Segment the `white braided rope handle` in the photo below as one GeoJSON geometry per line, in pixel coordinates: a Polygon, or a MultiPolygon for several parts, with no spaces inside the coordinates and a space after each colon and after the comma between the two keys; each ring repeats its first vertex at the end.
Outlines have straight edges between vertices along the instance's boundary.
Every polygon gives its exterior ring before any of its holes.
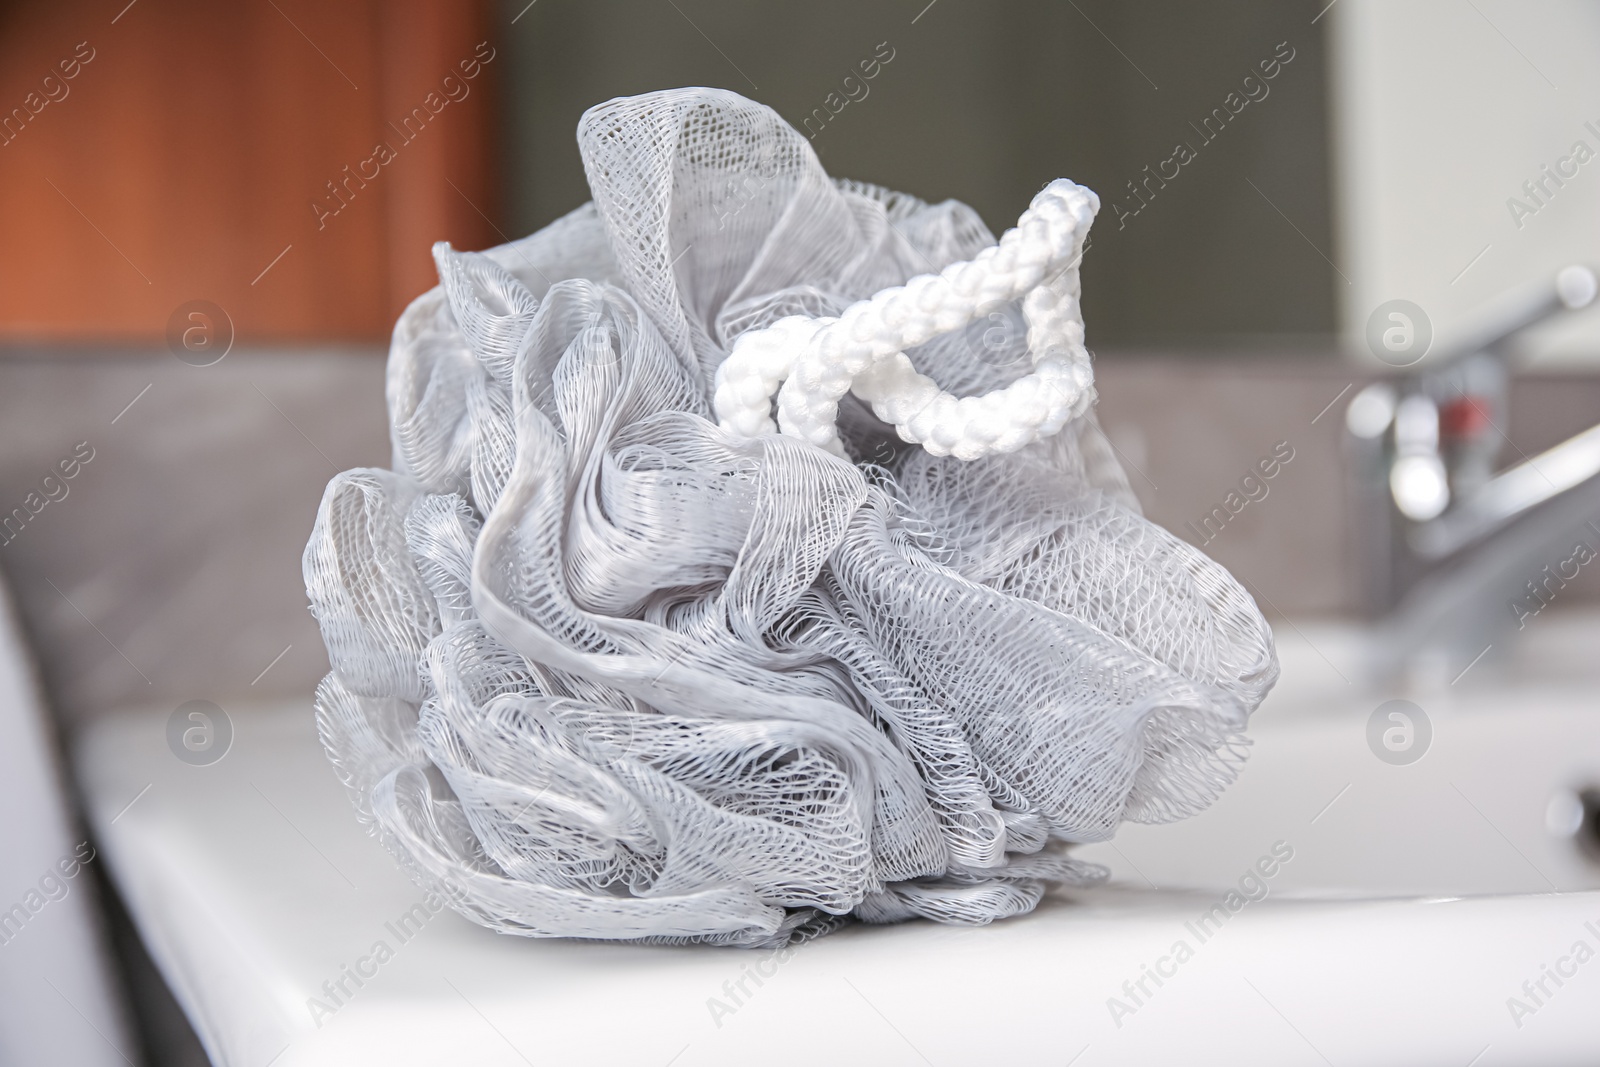
{"type": "Polygon", "coordinates": [[[935,275],[921,275],[850,306],[836,319],[792,316],[741,336],[717,372],[714,405],[722,427],[747,438],[780,430],[844,456],[835,425],[839,398],[851,389],[907,441],[922,444],[930,453],[968,460],[1012,451],[1054,434],[1093,403],[1092,375],[1079,302],[1079,262],[1099,201],[1093,190],[1059,178],[1038,194],[1013,228],[970,261],[951,264],[935,275]],[[904,351],[964,327],[999,306],[1022,297],[1034,372],[983,396],[956,398],[914,368],[904,351]],[[778,425],[769,417],[774,393],[778,396],[778,425]]]}

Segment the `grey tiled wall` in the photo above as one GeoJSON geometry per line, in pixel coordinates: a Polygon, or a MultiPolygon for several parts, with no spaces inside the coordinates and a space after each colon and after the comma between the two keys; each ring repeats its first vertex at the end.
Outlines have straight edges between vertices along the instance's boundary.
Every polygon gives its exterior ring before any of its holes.
{"type": "Polygon", "coordinates": [[[0,552],[57,710],[70,721],[137,702],[175,706],[186,700],[308,693],[328,663],[308,610],[298,562],[326,482],[336,470],[388,462],[380,354],[369,352],[232,354],[214,367],[192,368],[164,352],[99,358],[16,358],[0,361],[0,512],[20,506],[55,464],[83,441],[95,450],[60,500],[49,502],[0,552]]]}
{"type": "MultiPolygon", "coordinates": [[[[380,351],[236,352],[212,368],[190,368],[164,352],[93,357],[57,353],[0,357],[0,515],[20,505],[84,441],[95,455],[0,552],[57,708],[69,723],[132,704],[175,706],[185,700],[307,695],[326,668],[325,654],[305,601],[299,561],[324,485],[336,470],[388,462],[380,351]]],[[[1281,442],[1293,451],[1261,500],[1250,504],[1205,548],[1242,578],[1269,615],[1341,613],[1354,605],[1351,561],[1346,557],[1340,437],[1344,405],[1364,379],[1336,358],[1224,359],[1124,354],[1099,360],[1100,415],[1151,518],[1198,542],[1190,528],[1281,442]]],[[[1507,456],[1544,447],[1600,419],[1600,377],[1543,377],[1521,381],[1514,393],[1507,456]]]]}

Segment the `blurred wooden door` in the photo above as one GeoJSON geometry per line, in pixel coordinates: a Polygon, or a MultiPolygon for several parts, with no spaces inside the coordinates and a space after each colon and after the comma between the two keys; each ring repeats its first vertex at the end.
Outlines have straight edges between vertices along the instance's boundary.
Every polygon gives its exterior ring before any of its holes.
{"type": "Polygon", "coordinates": [[[492,148],[496,78],[505,61],[493,47],[488,0],[338,0],[132,0],[26,0],[0,7],[0,346],[13,347],[33,342],[159,344],[178,308],[206,300],[226,310],[240,343],[383,338],[403,304],[435,282],[429,245],[440,238],[470,249],[496,243],[497,183],[492,148]]]}

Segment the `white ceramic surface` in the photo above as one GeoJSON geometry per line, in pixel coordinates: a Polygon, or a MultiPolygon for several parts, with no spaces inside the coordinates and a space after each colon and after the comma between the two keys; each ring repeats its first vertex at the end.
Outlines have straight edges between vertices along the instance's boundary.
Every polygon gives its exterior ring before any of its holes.
{"type": "Polygon", "coordinates": [[[165,746],[166,709],[106,719],[83,739],[79,768],[108,861],[152,952],[219,1065],[244,1067],[350,1064],[638,1064],[655,1067],[725,1064],[1234,1064],[1556,1065],[1600,1063],[1600,959],[1573,961],[1577,941],[1600,950],[1600,872],[1543,825],[1551,790],[1600,778],[1600,722],[1590,688],[1566,681],[1505,686],[1487,669],[1480,684],[1420,698],[1436,729],[1428,755],[1404,768],[1379,762],[1365,746],[1371,700],[1341,680],[1338,634],[1315,631],[1284,642],[1291,684],[1262,711],[1245,775],[1208,814],[1172,827],[1127,827],[1114,843],[1086,850],[1116,872],[1109,888],[1055,895],[1034,915],[974,930],[915,923],[886,928],[851,927],[779,959],[757,952],[531,941],[492,934],[444,910],[409,931],[398,924],[423,896],[358,825],[317,745],[308,705],[228,706],[236,734],[226,758],[206,768],[181,763],[165,746]],[[1277,846],[1294,854],[1261,880],[1268,895],[1228,913],[1226,893],[1277,846]],[[1522,984],[1544,980],[1546,994],[1533,1003],[1522,984]],[[1541,968],[1574,971],[1557,987],[1541,968]],[[1533,1009],[1513,1015],[1512,996],[1533,1009]]]}
{"type": "Polygon", "coordinates": [[[113,973],[100,928],[92,864],[99,860],[73,820],[49,729],[50,716],[35,680],[32,660],[15,619],[4,583],[0,583],[0,1065],[70,1064],[74,1067],[111,1067],[123,1064],[133,1047],[123,1016],[113,973]]]}

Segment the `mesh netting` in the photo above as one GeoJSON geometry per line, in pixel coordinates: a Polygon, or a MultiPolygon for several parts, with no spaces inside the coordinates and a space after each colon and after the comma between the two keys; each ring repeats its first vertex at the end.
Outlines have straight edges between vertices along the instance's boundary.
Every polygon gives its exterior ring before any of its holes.
{"type": "MultiPolygon", "coordinates": [[[[1143,518],[1089,407],[1048,438],[970,462],[905,442],[853,395],[838,402],[836,451],[777,432],[747,438],[719,426],[711,408],[717,373],[739,336],[796,315],[828,320],[881,289],[974,257],[996,241],[972,210],[826,177],[805,139],[770,110],[730,93],[693,88],[611,101],[585,114],[578,135],[594,201],[528,238],[478,254],[435,247],[441,285],[413,302],[396,325],[387,376],[394,468],[349,470],[328,485],[305,558],[306,586],[334,668],[317,691],[319,733],[362,818],[419,880],[484,926],[523,935],[760,945],[822,933],[848,918],[977,924],[1030,911],[1051,884],[1094,882],[1105,872],[1067,855],[1070,844],[1108,839],[1122,820],[1172,820],[1204,808],[1237,771],[1247,718],[1277,676],[1269,630],[1250,599],[1218,565],[1143,518]]],[[[1027,310],[1013,299],[904,353],[914,367],[957,397],[1004,388],[1029,369],[1027,310]]]]}

